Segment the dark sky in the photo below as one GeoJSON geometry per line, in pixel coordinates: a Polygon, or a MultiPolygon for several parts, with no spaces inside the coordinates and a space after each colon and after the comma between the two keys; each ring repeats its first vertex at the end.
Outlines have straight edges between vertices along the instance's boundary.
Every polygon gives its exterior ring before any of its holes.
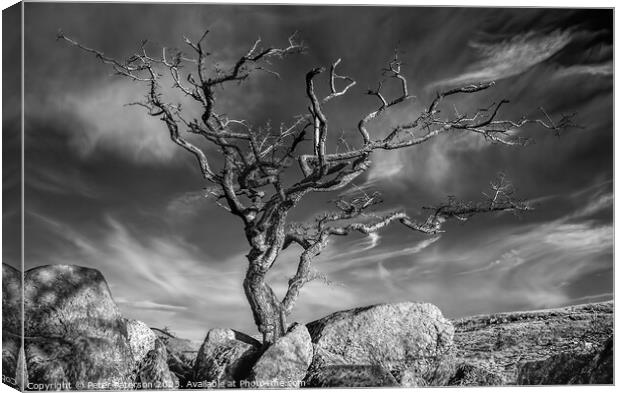
{"type": "MultiPolygon", "coordinates": [[[[152,326],[168,326],[183,336],[199,341],[210,327],[231,327],[255,334],[250,312],[241,289],[247,250],[240,221],[201,195],[203,185],[193,157],[170,142],[163,124],[146,116],[142,108],[123,106],[145,94],[144,85],[118,78],[92,56],[55,40],[58,29],[81,42],[116,57],[128,57],[146,37],[154,54],[163,46],[184,49],[183,35],[197,39],[207,27],[210,31],[207,41],[214,58],[225,65],[246,52],[258,36],[267,44],[282,45],[295,30],[309,48],[309,53],[272,64],[282,79],[264,73],[239,86],[230,86],[219,94],[220,111],[255,124],[289,122],[307,107],[303,81],[307,70],[342,58],[340,71],[357,79],[357,86],[326,109],[332,129],[352,136],[359,118],[376,107],[376,101],[363,93],[376,85],[395,48],[400,50],[411,93],[418,98],[372,124],[372,132],[380,136],[388,127],[412,118],[441,90],[473,81],[496,80],[496,87],[481,94],[449,102],[444,111],[471,111],[505,98],[512,102],[502,112],[503,118],[541,117],[540,106],[554,117],[573,112],[582,128],[566,131],[561,136],[533,127],[521,132],[536,141],[525,149],[493,145],[474,135],[449,134],[412,149],[373,155],[374,167],[355,185],[381,189],[386,203],[379,210],[402,208],[415,215],[421,207],[455,195],[464,199],[476,199],[500,170],[510,175],[521,197],[536,204],[536,210],[520,217],[509,214],[476,217],[465,223],[449,223],[441,236],[423,236],[396,225],[374,236],[352,236],[333,241],[315,264],[334,284],[312,283],[303,291],[293,319],[304,323],[333,311],[377,302],[428,301],[438,305],[447,316],[550,307],[612,298],[613,236],[612,12],[608,10],[375,7],[340,7],[27,3],[25,20],[26,148],[26,269],[43,264],[77,264],[100,269],[125,316],[142,320],[152,326]]],[[[280,295],[295,268],[296,248],[283,253],[272,274],[273,287],[280,295]]],[[[293,213],[294,219],[306,219],[327,208],[330,195],[310,198],[293,213]]],[[[4,262],[18,264],[18,244],[4,244],[4,262]]],[[[4,211],[5,226],[20,215],[4,211]]]]}

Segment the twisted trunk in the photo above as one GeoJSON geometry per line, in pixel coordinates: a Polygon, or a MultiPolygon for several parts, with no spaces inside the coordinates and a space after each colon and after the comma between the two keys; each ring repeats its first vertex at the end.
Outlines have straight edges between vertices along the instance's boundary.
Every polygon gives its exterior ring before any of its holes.
{"type": "Polygon", "coordinates": [[[246,297],[252,310],[255,323],[259,331],[263,336],[263,345],[269,345],[274,342],[286,332],[286,323],[284,311],[281,303],[271,288],[265,281],[265,276],[262,272],[258,271],[250,263],[243,285],[246,297]]]}
{"type": "Polygon", "coordinates": [[[285,223],[288,210],[294,206],[294,202],[290,199],[274,205],[264,213],[263,218],[268,222],[267,228],[263,228],[261,224],[253,220],[247,225],[245,230],[251,249],[247,256],[249,263],[243,285],[245,294],[251,308],[256,326],[263,336],[263,344],[267,346],[286,333],[286,325],[284,307],[271,288],[265,281],[266,275],[275,262],[284,243],[285,237],[285,223]]]}

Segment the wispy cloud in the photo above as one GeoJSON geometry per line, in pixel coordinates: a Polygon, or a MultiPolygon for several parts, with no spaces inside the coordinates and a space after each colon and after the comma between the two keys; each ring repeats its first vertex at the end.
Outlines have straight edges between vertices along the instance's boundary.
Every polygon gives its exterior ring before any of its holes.
{"type": "Polygon", "coordinates": [[[394,151],[384,152],[380,151],[380,152],[375,153],[375,161],[369,172],[366,184],[372,185],[395,177],[399,175],[403,169],[405,169],[406,162],[403,162],[400,151],[394,151]]]}
{"type": "Polygon", "coordinates": [[[86,91],[81,95],[67,95],[61,106],[73,107],[73,113],[81,119],[83,126],[72,129],[71,140],[73,145],[82,155],[88,155],[99,148],[105,148],[119,153],[137,162],[168,162],[178,151],[178,147],[170,141],[168,132],[163,123],[156,118],[146,115],[143,108],[132,106],[123,106],[129,102],[140,100],[143,92],[134,85],[126,83],[126,81],[113,80],[96,87],[97,91],[86,91]]]}
{"type": "MultiPolygon", "coordinates": [[[[349,277],[348,283],[364,290],[361,295],[365,303],[388,302],[397,299],[435,302],[446,314],[453,316],[500,311],[551,307],[610,298],[608,292],[596,293],[596,289],[589,288],[586,295],[583,291],[571,292],[572,288],[581,287],[585,276],[591,281],[597,273],[609,271],[612,267],[613,227],[609,222],[595,217],[613,207],[613,195],[605,190],[609,182],[597,183],[561,197],[571,202],[572,209],[561,216],[541,223],[528,223],[518,222],[508,227],[500,227],[490,235],[475,235],[462,243],[448,241],[435,247],[428,247],[439,238],[425,239],[416,245],[402,249],[392,246],[379,252],[345,256],[344,261],[331,254],[317,265],[331,275],[343,279],[349,277]],[[410,259],[405,251],[411,252],[410,259]]],[[[602,286],[601,291],[607,291],[608,287],[602,286]]]]}
{"type": "Polygon", "coordinates": [[[378,233],[374,232],[375,233],[370,233],[368,236],[369,241],[367,246],[362,250],[364,251],[369,250],[375,248],[379,243],[381,237],[378,233]]]}
{"type": "Polygon", "coordinates": [[[435,82],[431,86],[457,85],[466,83],[499,80],[520,74],[555,55],[571,41],[571,35],[569,31],[557,30],[547,34],[531,32],[515,36],[510,39],[494,43],[470,42],[470,46],[479,52],[479,60],[468,66],[463,74],[435,82]]]}
{"type": "Polygon", "coordinates": [[[592,64],[574,65],[567,67],[559,69],[554,75],[554,77],[559,78],[583,75],[581,76],[599,76],[603,77],[608,76],[612,76],[614,71],[612,62],[609,61],[604,63],[598,64],[592,64]]]}
{"type": "MultiPolygon", "coordinates": [[[[340,283],[333,283],[327,284],[321,281],[317,280],[305,285],[301,290],[300,295],[296,303],[292,314],[288,320],[293,321],[308,322],[322,317],[334,311],[357,307],[360,306],[360,299],[359,288],[340,283]],[[337,305],[334,303],[337,298],[337,305]]],[[[287,276],[280,275],[270,284],[277,294],[284,293],[286,289],[286,282],[287,276]]]]}
{"type": "Polygon", "coordinates": [[[364,270],[358,274],[353,268],[347,273],[356,276],[358,286],[366,288],[368,293],[373,293],[373,301],[389,301],[393,299],[410,299],[433,302],[449,315],[461,315],[506,310],[542,308],[566,304],[577,301],[567,289],[566,284],[577,285],[584,276],[611,268],[611,252],[613,244],[613,229],[611,225],[593,226],[535,226],[515,227],[498,231],[487,245],[480,245],[480,240],[473,241],[480,246],[473,248],[464,245],[452,250],[435,249],[433,253],[419,253],[409,266],[403,263],[387,266],[384,262],[374,270],[364,270]],[[548,242],[548,236],[554,241],[548,242]]]}
{"type": "Polygon", "coordinates": [[[606,292],[608,293],[604,293],[595,295],[590,295],[584,296],[577,298],[571,299],[571,303],[577,304],[589,302],[596,302],[609,300],[614,299],[614,293],[612,292],[606,292]]]}
{"type": "Polygon", "coordinates": [[[584,206],[566,217],[568,219],[586,217],[593,215],[603,210],[613,207],[614,197],[613,193],[610,192],[606,193],[598,193],[593,196],[584,206]]]}
{"type": "MultiPolygon", "coordinates": [[[[484,149],[492,145],[481,136],[468,133],[461,134],[440,135],[420,146],[415,149],[408,149],[375,153],[373,166],[369,169],[367,181],[363,184],[362,188],[383,188],[388,187],[405,189],[412,184],[435,193],[445,190],[447,184],[456,193],[456,187],[463,187],[462,183],[454,180],[455,174],[459,170],[458,166],[461,161],[459,157],[462,153],[479,153],[484,149]]],[[[406,192],[412,192],[411,187],[406,192]]]]}
{"type": "Polygon", "coordinates": [[[185,310],[189,307],[184,306],[180,306],[165,304],[149,301],[150,300],[132,301],[128,300],[122,297],[116,297],[115,302],[120,305],[126,305],[124,306],[145,310],[173,311],[185,310]]]}
{"type": "MultiPolygon", "coordinates": [[[[582,196],[587,194],[588,195],[596,195],[605,194],[604,188],[609,184],[613,184],[613,179],[606,179],[608,180],[598,181],[593,183],[592,185],[579,189],[568,194],[562,193],[552,194],[534,198],[528,200],[529,203],[533,204],[537,204],[548,201],[567,198],[571,200],[578,200],[583,199],[582,196]]],[[[613,193],[607,193],[605,199],[606,200],[605,204],[607,205],[608,202],[613,202],[613,193]]]]}
{"type": "Polygon", "coordinates": [[[25,184],[38,190],[61,195],[76,195],[89,198],[98,198],[99,192],[95,184],[87,179],[75,168],[64,168],[60,171],[55,167],[42,167],[29,170],[25,180],[25,184]]]}
{"type": "Polygon", "coordinates": [[[361,268],[369,264],[373,265],[396,258],[414,255],[429,247],[440,239],[440,236],[434,236],[420,241],[408,246],[395,248],[394,246],[384,248],[375,252],[369,253],[365,250],[354,249],[344,250],[338,247],[332,247],[323,255],[317,265],[321,271],[330,274],[361,268]]]}
{"type": "Polygon", "coordinates": [[[567,250],[584,253],[601,251],[605,249],[613,247],[613,229],[610,225],[596,226],[584,222],[577,224],[565,224],[556,226],[552,232],[542,238],[544,242],[558,247],[562,247],[567,250]]]}
{"type": "Polygon", "coordinates": [[[206,190],[200,190],[198,191],[190,191],[176,196],[168,202],[166,209],[167,213],[171,216],[179,219],[183,219],[190,215],[196,214],[197,211],[208,206],[208,204],[214,202],[207,201],[206,190]]]}
{"type": "Polygon", "coordinates": [[[252,326],[241,284],[243,277],[243,255],[232,255],[226,261],[215,261],[207,256],[195,246],[174,235],[164,237],[154,236],[145,233],[135,234],[120,221],[108,216],[100,233],[75,232],[70,226],[50,217],[29,213],[72,245],[50,254],[48,259],[37,264],[73,264],[92,267],[101,270],[110,285],[113,295],[126,317],[142,320],[151,326],[169,326],[189,338],[199,340],[203,338],[208,327],[200,324],[214,320],[204,315],[216,315],[223,326],[247,329],[252,326]]]}
{"type": "MultiPolygon", "coordinates": [[[[495,248],[499,243],[503,247],[512,247],[511,249],[486,265],[457,273],[459,275],[463,275],[487,272],[493,270],[510,270],[518,267],[524,263],[534,261],[544,249],[546,254],[565,255],[567,260],[575,260],[580,264],[588,264],[588,260],[579,260],[585,255],[595,255],[609,251],[613,246],[613,227],[608,224],[600,224],[587,218],[613,206],[613,193],[595,192],[593,196],[587,198],[583,206],[561,217],[535,227],[528,226],[512,233],[500,242],[493,244],[495,248]]],[[[576,192],[567,197],[571,199],[584,200],[583,192],[576,192]]],[[[586,187],[585,190],[592,190],[592,187],[586,187]]]]}
{"type": "Polygon", "coordinates": [[[495,269],[510,269],[523,264],[526,260],[520,256],[519,251],[512,248],[511,250],[503,254],[498,258],[491,262],[487,265],[476,269],[463,271],[456,274],[458,275],[466,275],[470,274],[486,272],[495,269]]]}
{"type": "MultiPolygon", "coordinates": [[[[171,142],[166,127],[158,118],[149,116],[142,107],[125,105],[129,103],[143,100],[144,86],[129,83],[125,80],[107,78],[99,83],[86,87],[82,87],[77,91],[57,93],[49,96],[26,96],[28,104],[44,109],[29,116],[30,120],[38,118],[47,123],[56,124],[60,130],[68,136],[70,146],[82,157],[87,157],[102,149],[115,153],[133,162],[144,163],[169,162],[179,150],[177,146],[171,142]]],[[[170,97],[173,102],[177,97],[170,97]]]]}

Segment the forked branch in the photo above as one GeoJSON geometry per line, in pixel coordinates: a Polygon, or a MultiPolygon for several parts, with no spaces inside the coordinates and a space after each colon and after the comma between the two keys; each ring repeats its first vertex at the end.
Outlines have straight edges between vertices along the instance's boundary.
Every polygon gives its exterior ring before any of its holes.
{"type": "Polygon", "coordinates": [[[292,225],[287,234],[284,249],[294,242],[304,249],[301,255],[296,274],[289,281],[289,287],[283,301],[284,309],[290,312],[302,287],[313,279],[311,275],[311,261],[327,246],[331,236],[345,236],[355,232],[368,235],[378,232],[393,223],[399,223],[409,229],[429,235],[441,233],[443,224],[450,219],[465,221],[478,214],[507,211],[517,213],[532,209],[528,203],[514,198],[514,187],[504,174],[499,173],[497,179],[490,182],[490,192],[483,193],[484,198],[480,201],[462,202],[451,196],[445,202],[423,209],[431,212],[423,219],[414,218],[403,211],[395,211],[378,215],[367,211],[382,202],[380,194],[376,192],[369,194],[362,191],[362,195],[348,199],[340,198],[334,201],[339,211],[319,215],[312,223],[292,225]]]}

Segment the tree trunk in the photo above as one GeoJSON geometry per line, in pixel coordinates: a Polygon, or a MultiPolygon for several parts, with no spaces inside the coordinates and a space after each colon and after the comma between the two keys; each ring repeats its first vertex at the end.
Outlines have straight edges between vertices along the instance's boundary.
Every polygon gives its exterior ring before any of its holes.
{"type": "Polygon", "coordinates": [[[250,263],[243,285],[245,293],[253,313],[255,323],[263,336],[263,345],[271,345],[274,341],[286,333],[286,324],[284,311],[280,302],[271,288],[265,281],[265,274],[261,272],[257,272],[250,263]]]}

